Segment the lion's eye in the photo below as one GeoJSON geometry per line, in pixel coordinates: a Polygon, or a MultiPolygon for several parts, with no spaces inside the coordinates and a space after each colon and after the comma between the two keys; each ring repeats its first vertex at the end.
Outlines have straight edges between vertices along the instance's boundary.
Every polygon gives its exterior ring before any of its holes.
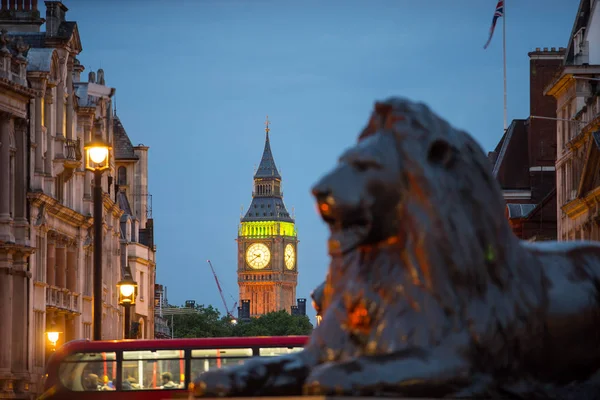
{"type": "Polygon", "coordinates": [[[376,169],[380,167],[377,163],[373,161],[363,160],[353,160],[353,165],[357,170],[361,171],[365,171],[369,169],[376,169]]]}

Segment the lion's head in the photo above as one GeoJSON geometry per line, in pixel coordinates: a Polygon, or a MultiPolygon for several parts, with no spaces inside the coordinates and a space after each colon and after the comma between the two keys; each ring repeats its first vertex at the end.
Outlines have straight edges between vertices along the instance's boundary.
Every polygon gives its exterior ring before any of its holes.
{"type": "Polygon", "coordinates": [[[499,186],[492,174],[488,159],[477,143],[465,132],[455,129],[432,112],[426,105],[399,98],[393,98],[376,104],[368,125],[361,133],[357,144],[342,155],[336,168],[321,179],[313,188],[320,213],[331,229],[330,250],[332,254],[345,254],[361,246],[370,246],[395,238],[408,247],[421,246],[425,253],[442,257],[448,273],[458,280],[501,279],[494,267],[503,263],[504,249],[514,238],[504,217],[504,200],[499,186]]]}

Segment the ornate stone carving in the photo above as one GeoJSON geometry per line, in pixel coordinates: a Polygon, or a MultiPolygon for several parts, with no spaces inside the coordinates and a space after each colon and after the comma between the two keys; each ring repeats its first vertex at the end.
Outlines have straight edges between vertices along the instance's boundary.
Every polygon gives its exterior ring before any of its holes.
{"type": "Polygon", "coordinates": [[[10,55],[10,49],[9,51],[8,46],[11,42],[12,44],[12,40],[8,35],[8,31],[5,29],[1,29],[0,32],[0,54],[5,55],[10,55]]]}
{"type": "Polygon", "coordinates": [[[29,50],[30,46],[24,42],[23,38],[19,36],[15,44],[15,49],[17,52],[17,58],[21,60],[22,61],[26,61],[26,57],[25,55],[28,50],[29,50]]]}
{"type": "Polygon", "coordinates": [[[312,188],[322,216],[330,228],[329,250],[331,262],[325,283],[312,294],[324,317],[303,351],[283,357],[250,359],[243,365],[204,373],[195,384],[196,396],[253,396],[314,394],[403,396],[407,397],[488,398],[600,398],[600,335],[600,244],[590,242],[530,243],[517,240],[505,218],[502,194],[484,152],[468,134],[453,128],[424,105],[394,98],[378,104],[366,128],[362,131],[357,145],[343,154],[337,167],[312,188]]]}
{"type": "Polygon", "coordinates": [[[35,220],[34,225],[39,227],[40,226],[47,225],[47,219],[46,206],[45,204],[41,204],[38,210],[37,218],[35,220]]]}

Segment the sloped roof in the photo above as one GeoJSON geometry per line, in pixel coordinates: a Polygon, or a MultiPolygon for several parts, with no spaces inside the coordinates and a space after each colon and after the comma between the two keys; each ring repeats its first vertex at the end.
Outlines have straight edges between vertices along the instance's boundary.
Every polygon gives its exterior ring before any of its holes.
{"type": "Polygon", "coordinates": [[[137,160],[140,158],[135,154],[134,147],[130,139],[127,134],[125,129],[119,118],[116,116],[114,116],[113,121],[114,151],[116,160],[137,160]]]}
{"type": "Polygon", "coordinates": [[[282,179],[277,169],[271,149],[270,144],[269,134],[267,131],[266,135],[265,144],[263,154],[258,168],[253,178],[269,178],[282,179]]]}
{"type": "Polygon", "coordinates": [[[575,54],[575,50],[573,47],[573,39],[575,34],[583,27],[587,27],[590,16],[590,0],[580,0],[579,6],[577,12],[573,25],[564,59],[564,64],[569,65],[574,62],[575,54]]]}
{"type": "Polygon", "coordinates": [[[501,143],[493,169],[493,174],[499,182],[503,189],[525,189],[530,187],[529,168],[528,140],[526,120],[518,119],[520,120],[513,120],[503,137],[501,143]]]}
{"type": "Polygon", "coordinates": [[[294,222],[286,208],[282,198],[278,197],[254,197],[250,206],[247,212],[241,221],[243,222],[258,221],[271,221],[294,222]]]}
{"type": "Polygon", "coordinates": [[[50,72],[52,63],[53,54],[56,50],[53,48],[31,48],[27,54],[27,62],[28,60],[27,69],[28,72],[50,72]]]}
{"type": "Polygon", "coordinates": [[[132,216],[133,214],[130,205],[129,201],[125,192],[121,191],[120,190],[117,194],[117,202],[120,209],[124,211],[123,217],[124,216],[132,216]]]}

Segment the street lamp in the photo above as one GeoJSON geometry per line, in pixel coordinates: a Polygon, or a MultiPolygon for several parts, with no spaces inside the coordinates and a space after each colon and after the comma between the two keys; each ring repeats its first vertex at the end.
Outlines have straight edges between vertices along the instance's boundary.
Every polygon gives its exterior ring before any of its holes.
{"type": "Polygon", "coordinates": [[[110,167],[110,153],[111,147],[100,138],[98,138],[84,146],[85,158],[85,169],[94,173],[93,212],[94,236],[94,249],[93,254],[94,258],[93,273],[93,340],[101,340],[102,336],[102,295],[103,291],[102,270],[102,218],[103,199],[102,184],[101,180],[103,171],[110,167]]]}
{"type": "Polygon", "coordinates": [[[130,310],[131,306],[135,305],[135,301],[137,296],[138,286],[131,276],[129,272],[126,272],[122,280],[117,283],[117,287],[119,294],[119,305],[123,306],[125,310],[124,319],[124,338],[129,340],[130,336],[130,331],[131,321],[130,310]]]}
{"type": "Polygon", "coordinates": [[[52,323],[50,328],[46,333],[48,339],[52,346],[51,350],[54,351],[56,350],[56,345],[59,339],[59,336],[61,332],[56,331],[55,325],[56,324],[52,323]]]}

